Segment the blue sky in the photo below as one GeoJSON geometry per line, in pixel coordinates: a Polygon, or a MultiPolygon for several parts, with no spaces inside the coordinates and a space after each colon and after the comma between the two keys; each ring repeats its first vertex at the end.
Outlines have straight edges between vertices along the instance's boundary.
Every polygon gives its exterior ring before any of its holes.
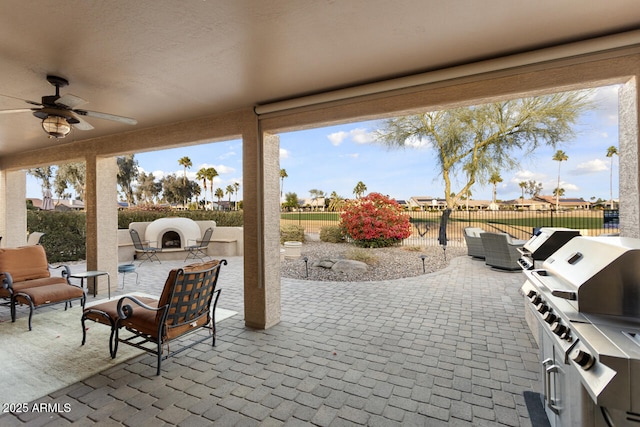
{"type": "MultiPolygon", "coordinates": [[[[434,150],[427,146],[398,149],[389,149],[375,142],[372,133],[377,129],[378,121],[369,121],[280,134],[280,167],[286,169],[288,176],[284,181],[284,193],[295,192],[299,198],[309,198],[311,189],[323,190],[327,195],[334,191],[344,198],[353,198],[353,189],[359,180],[367,186],[368,192],[379,192],[398,199],[408,199],[413,196],[428,196],[443,197],[444,188],[436,166],[434,150]]],[[[617,86],[599,88],[594,94],[597,108],[581,117],[576,127],[577,137],[558,148],[566,152],[568,159],[560,165],[561,188],[565,188],[565,197],[581,197],[589,201],[592,197],[609,199],[610,159],[606,157],[607,148],[612,145],[618,147],[617,86]]],[[[223,188],[238,181],[241,185],[238,199],[242,200],[242,142],[238,140],[136,154],[141,169],[159,178],[172,173],[182,177],[183,171],[177,160],[187,155],[194,165],[188,172],[188,177],[194,179],[199,168],[213,166],[220,174],[214,181],[215,188],[223,188]]],[[[497,198],[503,200],[513,199],[521,196],[520,182],[533,179],[543,184],[543,194],[551,194],[557,184],[558,162],[551,160],[555,151],[551,148],[540,148],[531,159],[523,160],[519,169],[500,173],[504,181],[498,185],[497,198]]],[[[476,186],[472,190],[472,200],[491,200],[492,185],[476,186]]],[[[27,184],[27,197],[41,197],[40,184],[30,177],[27,184]]],[[[613,197],[618,198],[618,158],[614,155],[613,172],[613,197]]]]}

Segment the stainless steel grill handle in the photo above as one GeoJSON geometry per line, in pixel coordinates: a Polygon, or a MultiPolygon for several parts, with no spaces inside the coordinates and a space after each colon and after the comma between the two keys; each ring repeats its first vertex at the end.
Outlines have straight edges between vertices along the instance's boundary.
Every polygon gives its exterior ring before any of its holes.
{"type": "Polygon", "coordinates": [[[547,402],[548,407],[555,413],[558,414],[559,412],[559,407],[555,405],[556,400],[554,395],[554,397],[551,396],[551,373],[557,373],[559,369],[558,365],[553,364],[545,369],[546,376],[546,380],[545,378],[546,384],[545,395],[547,402]]]}

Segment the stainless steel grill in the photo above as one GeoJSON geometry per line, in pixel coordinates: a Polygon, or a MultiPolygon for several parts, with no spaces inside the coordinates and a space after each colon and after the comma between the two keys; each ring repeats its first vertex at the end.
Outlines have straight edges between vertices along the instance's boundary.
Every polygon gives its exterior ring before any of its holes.
{"type": "Polygon", "coordinates": [[[558,249],[573,238],[580,235],[579,231],[574,229],[554,227],[542,227],[535,233],[533,237],[526,242],[523,247],[518,249],[522,256],[519,260],[519,263],[523,269],[530,269],[540,267],[540,263],[545,260],[558,249]]]}
{"type": "Polygon", "coordinates": [[[552,425],[563,426],[583,425],[588,426],[627,425],[640,426],[640,240],[616,237],[578,237],[569,240],[544,261],[541,269],[525,270],[526,280],[521,290],[525,298],[527,320],[537,338],[540,349],[542,388],[545,398],[546,410],[552,425]]]}

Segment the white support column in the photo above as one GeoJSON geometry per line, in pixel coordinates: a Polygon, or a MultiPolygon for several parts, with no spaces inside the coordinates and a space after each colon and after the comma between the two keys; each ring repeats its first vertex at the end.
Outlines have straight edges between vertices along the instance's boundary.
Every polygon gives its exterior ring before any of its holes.
{"type": "Polygon", "coordinates": [[[2,239],[0,243],[2,247],[13,247],[25,245],[27,237],[26,191],[26,171],[0,171],[0,235],[2,239]]]}
{"type": "MultiPolygon", "coordinates": [[[[117,284],[117,229],[118,225],[117,206],[117,162],[115,157],[101,158],[87,156],[86,161],[86,186],[85,195],[87,270],[96,270],[107,271],[111,278],[112,292],[117,284]]],[[[104,293],[107,289],[107,277],[101,276],[98,280],[98,293],[104,293]]]]}

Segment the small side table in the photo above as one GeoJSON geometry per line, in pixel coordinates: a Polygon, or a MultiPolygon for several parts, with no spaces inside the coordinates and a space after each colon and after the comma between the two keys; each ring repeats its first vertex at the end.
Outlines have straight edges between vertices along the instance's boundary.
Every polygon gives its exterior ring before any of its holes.
{"type": "Polygon", "coordinates": [[[84,279],[93,278],[94,284],[94,291],[93,296],[96,297],[97,293],[97,285],[96,283],[97,277],[101,276],[106,275],[108,280],[108,297],[110,300],[110,276],[108,272],[104,271],[88,271],[84,272],[79,272],[70,274],[69,278],[75,278],[81,280],[81,286],[84,290],[84,279]]]}

